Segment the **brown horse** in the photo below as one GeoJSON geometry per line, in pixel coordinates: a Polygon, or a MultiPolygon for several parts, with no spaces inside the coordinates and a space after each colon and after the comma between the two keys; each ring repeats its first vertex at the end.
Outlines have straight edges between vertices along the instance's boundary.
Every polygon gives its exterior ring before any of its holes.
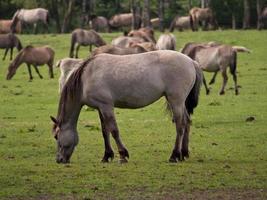
{"type": "Polygon", "coordinates": [[[76,45],[76,51],[75,58],[78,58],[78,52],[81,45],[84,46],[90,46],[90,53],[92,50],[92,45],[93,45],[97,47],[101,46],[106,45],[106,43],[98,33],[93,30],[88,30],[80,29],[76,29],[72,32],[71,39],[71,44],[69,56],[72,58],[74,57],[74,50],[76,45]]]}
{"type": "Polygon", "coordinates": [[[90,18],[89,22],[93,30],[95,30],[97,32],[109,32],[109,26],[107,18],[106,18],[102,16],[91,15],[90,18]]]}
{"type": "MultiPolygon", "coordinates": [[[[112,28],[118,28],[127,27],[131,27],[133,19],[133,14],[131,13],[125,13],[121,14],[117,14],[111,17],[109,21],[109,26],[112,28]]],[[[137,27],[140,27],[141,23],[141,18],[138,14],[136,17],[137,23],[137,27]]]]}
{"type": "Polygon", "coordinates": [[[190,27],[190,16],[176,16],[171,23],[169,30],[171,32],[173,32],[176,27],[179,31],[183,31],[185,29],[190,29],[191,25],[190,27]]]}
{"type": "Polygon", "coordinates": [[[156,43],[156,40],[154,36],[154,32],[152,28],[146,27],[145,28],[141,28],[137,30],[133,30],[128,33],[128,36],[133,37],[139,37],[141,38],[145,40],[143,41],[149,42],[156,43]]]}
{"type": "Polygon", "coordinates": [[[202,79],[202,73],[196,62],[184,55],[178,52],[164,50],[123,56],[106,54],[100,54],[85,61],[77,70],[72,73],[64,87],[60,98],[57,117],[50,117],[54,123],[53,130],[54,137],[57,141],[57,148],[56,161],[59,163],[68,163],[75,148],[78,143],[77,121],[83,104],[89,106],[98,110],[105,147],[105,151],[102,162],[107,162],[115,157],[110,142],[110,132],[116,142],[122,163],[127,161],[129,154],[121,140],[114,113],[114,107],[134,109],[145,107],[151,104],[164,96],[167,101],[168,107],[172,114],[173,120],[176,126],[176,141],[171,155],[169,161],[174,162],[180,161],[189,156],[188,146],[189,140],[190,116],[197,105],[202,79]]]}
{"type": "Polygon", "coordinates": [[[145,52],[157,50],[154,44],[149,42],[144,42],[146,43],[136,43],[130,44],[130,47],[126,48],[119,47],[111,45],[105,45],[97,48],[93,51],[91,55],[94,56],[95,56],[98,54],[105,53],[119,55],[125,55],[143,53],[145,52]]]}
{"type": "Polygon", "coordinates": [[[12,60],[13,52],[13,48],[16,47],[19,52],[22,48],[21,42],[20,42],[19,38],[15,35],[11,33],[7,34],[0,35],[0,47],[1,49],[5,49],[5,51],[3,59],[4,61],[9,50],[10,48],[10,60],[12,60]]]}
{"type": "MultiPolygon", "coordinates": [[[[203,71],[210,72],[215,72],[215,73],[210,83],[211,84],[215,82],[215,78],[218,72],[221,71],[223,79],[223,83],[220,91],[220,95],[225,94],[225,87],[228,80],[227,71],[228,65],[233,76],[234,83],[235,89],[235,94],[238,95],[239,93],[238,89],[236,72],[237,64],[237,52],[250,52],[250,50],[244,47],[240,46],[233,46],[215,43],[211,45],[201,45],[194,44],[190,46],[188,43],[181,52],[185,53],[187,55],[198,62],[200,67],[203,71]]],[[[203,82],[206,90],[206,94],[209,94],[210,90],[207,86],[205,78],[203,76],[203,82]]]]}
{"type": "MultiPolygon", "coordinates": [[[[12,32],[11,28],[12,20],[0,20],[0,34],[6,34],[12,32]]],[[[18,22],[15,27],[14,32],[15,33],[21,33],[21,24],[22,23],[18,22]]]]}
{"type": "Polygon", "coordinates": [[[212,26],[214,28],[212,29],[217,29],[218,25],[213,12],[210,8],[202,8],[194,7],[189,11],[190,19],[190,23],[192,31],[198,31],[198,27],[199,23],[201,23],[203,27],[203,30],[206,30],[208,25],[212,26]]]}
{"type": "Polygon", "coordinates": [[[54,77],[53,72],[54,51],[53,49],[48,46],[39,47],[27,46],[26,47],[22,49],[16,57],[9,66],[8,68],[8,72],[6,78],[8,80],[9,80],[15,75],[16,71],[18,68],[22,63],[26,63],[28,68],[29,76],[29,78],[30,82],[33,78],[31,71],[31,66],[32,64],[34,68],[41,79],[43,78],[39,71],[37,67],[41,65],[47,64],[49,68],[50,79],[54,77]]]}

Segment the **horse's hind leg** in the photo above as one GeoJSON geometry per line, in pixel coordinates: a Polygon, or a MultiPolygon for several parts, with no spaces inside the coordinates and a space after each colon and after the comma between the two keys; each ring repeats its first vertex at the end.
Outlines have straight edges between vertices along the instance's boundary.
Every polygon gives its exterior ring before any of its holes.
{"type": "Polygon", "coordinates": [[[223,69],[222,72],[223,81],[221,89],[219,94],[221,95],[225,94],[225,87],[227,83],[228,79],[227,73],[226,69],[223,69]]]}
{"type": "Polygon", "coordinates": [[[31,68],[30,64],[27,64],[29,75],[29,81],[32,81],[33,77],[32,75],[31,68]]]}
{"type": "Polygon", "coordinates": [[[110,158],[112,161],[114,157],[114,153],[111,146],[110,141],[110,135],[108,134],[111,134],[107,131],[105,126],[103,117],[100,111],[99,110],[99,115],[101,123],[102,133],[104,140],[105,147],[105,151],[104,155],[102,159],[102,162],[108,162],[110,158]]]}
{"type": "Polygon", "coordinates": [[[5,51],[4,56],[2,60],[5,60],[6,56],[8,52],[9,48],[6,48],[5,51]]]}
{"type": "Polygon", "coordinates": [[[40,79],[44,79],[43,78],[38,69],[36,65],[33,65],[35,70],[38,75],[39,75],[40,79]]]}
{"type": "Polygon", "coordinates": [[[216,83],[215,82],[216,77],[218,73],[219,72],[215,72],[212,78],[209,83],[209,85],[216,83]]]}
{"type": "Polygon", "coordinates": [[[185,109],[185,123],[186,123],[185,127],[183,140],[182,147],[182,156],[188,158],[189,158],[189,149],[188,144],[189,146],[189,141],[190,125],[190,117],[185,109]]]}
{"type": "Polygon", "coordinates": [[[180,104],[178,104],[175,102],[176,98],[173,102],[169,96],[167,99],[168,101],[173,114],[173,122],[175,123],[176,129],[176,137],[175,144],[173,150],[173,151],[170,157],[169,162],[175,162],[184,160],[184,157],[182,153],[182,149],[184,137],[185,125],[185,119],[184,112],[185,108],[184,105],[180,104]]]}
{"type": "Polygon", "coordinates": [[[205,87],[206,91],[206,95],[207,95],[211,92],[210,91],[207,85],[206,80],[203,74],[203,83],[205,87]]]}
{"type": "Polygon", "coordinates": [[[48,65],[50,78],[54,78],[53,67],[53,60],[50,60],[47,65],[48,65]]]}
{"type": "Polygon", "coordinates": [[[120,138],[119,132],[116,121],[113,111],[112,107],[104,108],[100,109],[101,115],[102,115],[105,128],[106,131],[111,133],[117,145],[120,156],[120,162],[125,163],[123,162],[127,162],[127,159],[125,158],[129,158],[129,154],[127,150],[123,144],[120,138]]]}

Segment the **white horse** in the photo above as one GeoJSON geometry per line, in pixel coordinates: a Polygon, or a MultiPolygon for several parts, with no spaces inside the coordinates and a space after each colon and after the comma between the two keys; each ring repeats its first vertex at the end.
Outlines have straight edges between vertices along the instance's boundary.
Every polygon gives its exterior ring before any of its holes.
{"type": "Polygon", "coordinates": [[[34,32],[36,33],[37,22],[41,22],[45,25],[47,30],[48,30],[49,16],[49,12],[47,9],[41,8],[38,8],[34,9],[23,9],[17,10],[12,19],[11,30],[14,31],[17,23],[20,21],[23,24],[33,24],[34,26],[34,32]]]}

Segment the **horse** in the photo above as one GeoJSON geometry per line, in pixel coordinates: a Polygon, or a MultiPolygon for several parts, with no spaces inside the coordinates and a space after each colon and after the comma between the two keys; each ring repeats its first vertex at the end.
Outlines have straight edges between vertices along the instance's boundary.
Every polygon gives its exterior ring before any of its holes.
{"type": "Polygon", "coordinates": [[[192,31],[198,31],[198,24],[201,22],[203,26],[203,29],[206,30],[208,25],[212,26],[214,28],[212,29],[217,29],[218,25],[213,12],[210,8],[202,8],[194,7],[189,11],[190,19],[190,23],[192,31]]]}
{"type": "Polygon", "coordinates": [[[111,44],[115,46],[125,48],[130,47],[130,44],[135,43],[141,43],[146,42],[143,38],[137,37],[122,36],[118,36],[120,37],[114,38],[111,42],[111,44]]]}
{"type": "MultiPolygon", "coordinates": [[[[131,27],[133,19],[133,14],[131,13],[125,13],[121,14],[117,14],[111,17],[109,21],[108,21],[110,28],[116,28],[127,27],[131,27]]],[[[137,27],[140,27],[141,25],[141,17],[138,15],[136,15],[137,25],[137,27]]]]}
{"type": "Polygon", "coordinates": [[[125,55],[141,53],[147,52],[149,51],[153,51],[157,50],[154,44],[149,42],[145,42],[143,43],[134,43],[130,44],[130,47],[125,48],[119,47],[112,45],[105,45],[97,48],[92,52],[91,56],[95,56],[102,53],[105,53],[119,55],[125,55]]]}
{"type": "MultiPolygon", "coordinates": [[[[185,48],[180,52],[183,52],[191,58],[199,63],[199,67],[204,71],[209,72],[215,72],[209,84],[214,84],[216,76],[219,71],[222,73],[223,81],[219,94],[221,95],[225,94],[225,87],[228,81],[227,70],[228,66],[233,77],[235,90],[235,94],[238,95],[239,93],[237,82],[236,70],[237,66],[237,52],[246,52],[250,53],[250,50],[244,47],[240,46],[233,46],[222,44],[215,44],[211,45],[199,45],[195,44],[190,49],[184,50],[191,45],[185,45],[185,48]]],[[[210,91],[207,85],[205,79],[203,75],[203,81],[206,91],[207,96],[210,91]]]]}
{"type": "Polygon", "coordinates": [[[156,43],[156,40],[154,36],[154,32],[152,28],[146,27],[145,28],[141,28],[137,30],[131,30],[128,34],[127,36],[134,37],[139,37],[144,39],[144,41],[149,42],[156,43]]]}
{"type": "Polygon", "coordinates": [[[176,39],[174,35],[172,34],[161,34],[159,38],[156,45],[157,49],[162,50],[175,50],[176,48],[176,39]]]}
{"type": "Polygon", "coordinates": [[[63,88],[63,87],[68,79],[70,75],[73,71],[79,67],[83,60],[84,59],[82,59],[65,58],[58,61],[55,66],[60,68],[60,72],[61,72],[58,82],[59,82],[59,93],[61,93],[63,88]]]}
{"type": "MultiPolygon", "coordinates": [[[[6,34],[12,32],[11,28],[12,20],[0,20],[0,34],[6,34]]],[[[22,23],[18,22],[15,27],[13,32],[16,33],[21,33],[21,24],[22,23]]]]}
{"type": "Polygon", "coordinates": [[[202,72],[197,63],[188,57],[178,52],[165,50],[163,51],[159,50],[140,54],[127,55],[119,56],[121,55],[100,54],[85,61],[72,73],[64,87],[59,99],[57,118],[50,116],[53,123],[52,132],[57,143],[56,163],[69,163],[74,150],[78,142],[77,122],[82,106],[86,105],[97,110],[100,118],[105,147],[105,150],[102,162],[108,162],[114,158],[114,153],[111,146],[109,137],[111,133],[116,142],[120,156],[121,163],[127,162],[129,155],[128,151],[121,140],[114,113],[114,107],[121,108],[135,109],[147,106],[164,96],[167,101],[167,107],[172,115],[172,119],[176,126],[176,140],[169,162],[177,162],[189,157],[188,145],[189,141],[190,116],[197,105],[202,81],[202,72]]]}
{"type": "Polygon", "coordinates": [[[16,47],[19,52],[22,48],[22,45],[18,37],[15,35],[11,33],[7,34],[0,34],[0,47],[1,49],[5,49],[5,51],[3,59],[4,61],[9,50],[10,48],[10,60],[12,60],[13,52],[13,48],[16,47]]]}
{"type": "Polygon", "coordinates": [[[190,16],[176,16],[171,23],[169,30],[171,32],[173,32],[175,28],[178,28],[179,31],[183,31],[185,29],[189,29],[190,27],[190,16]]]}
{"type": "Polygon", "coordinates": [[[97,32],[109,32],[109,26],[107,18],[106,18],[102,16],[91,15],[90,17],[89,24],[91,25],[92,29],[96,31],[97,32]]]}
{"type": "Polygon", "coordinates": [[[259,23],[258,28],[260,31],[263,27],[264,28],[265,23],[266,25],[267,17],[267,7],[265,7],[262,11],[259,17],[259,23]]]}
{"type": "Polygon", "coordinates": [[[78,28],[73,31],[71,35],[71,45],[70,50],[69,57],[73,58],[74,56],[74,49],[76,45],[76,51],[75,58],[78,58],[78,52],[81,45],[84,46],[88,46],[88,44],[90,48],[89,49],[91,53],[92,49],[92,45],[96,46],[97,47],[101,46],[106,45],[106,43],[102,38],[96,31],[92,30],[87,31],[89,30],[80,29],[78,28]]]}
{"type": "Polygon", "coordinates": [[[29,45],[24,48],[20,51],[16,57],[10,64],[8,68],[8,72],[6,78],[8,80],[9,80],[15,75],[16,71],[21,64],[24,63],[27,65],[29,74],[29,81],[32,81],[33,77],[31,71],[31,66],[32,64],[34,68],[41,80],[43,78],[39,71],[37,67],[41,65],[47,64],[49,68],[49,70],[50,78],[54,78],[53,71],[54,51],[53,49],[48,46],[36,47],[29,45]]]}
{"type": "Polygon", "coordinates": [[[36,8],[34,9],[23,9],[17,10],[15,14],[13,15],[11,27],[12,32],[16,31],[15,30],[16,25],[19,21],[24,24],[33,24],[34,26],[34,33],[37,33],[37,22],[42,22],[45,26],[48,31],[49,16],[49,12],[47,9],[41,8],[36,8]]]}

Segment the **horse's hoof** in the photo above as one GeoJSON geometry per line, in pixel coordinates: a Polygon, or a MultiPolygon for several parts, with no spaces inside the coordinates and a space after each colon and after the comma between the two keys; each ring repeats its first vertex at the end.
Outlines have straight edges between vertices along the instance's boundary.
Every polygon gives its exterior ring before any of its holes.
{"type": "Polygon", "coordinates": [[[170,163],[177,163],[178,162],[176,158],[172,158],[172,156],[169,160],[170,163]]]}
{"type": "Polygon", "coordinates": [[[112,161],[114,158],[114,152],[112,151],[110,152],[106,152],[105,151],[104,156],[101,162],[106,163],[110,161],[108,160],[112,161]]]}
{"type": "Polygon", "coordinates": [[[127,149],[123,149],[122,151],[119,151],[120,156],[122,159],[127,158],[129,159],[129,154],[127,149]]]}
{"type": "Polygon", "coordinates": [[[218,94],[223,95],[226,93],[223,91],[222,91],[218,94]]]}

